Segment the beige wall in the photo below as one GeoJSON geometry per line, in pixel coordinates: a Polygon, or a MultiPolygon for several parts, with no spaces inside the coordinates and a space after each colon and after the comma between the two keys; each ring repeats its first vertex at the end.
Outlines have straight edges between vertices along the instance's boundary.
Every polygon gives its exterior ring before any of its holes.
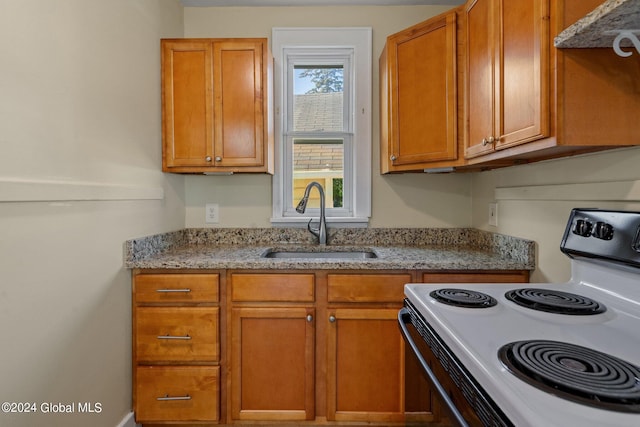
{"type": "Polygon", "coordinates": [[[0,425],[9,427],[58,426],[115,427],[131,410],[131,323],[130,272],[123,268],[123,242],[131,238],[184,227],[184,178],[161,174],[159,38],[183,36],[183,10],[178,0],[23,0],[0,2],[0,337],[0,402],[35,402],[38,414],[0,414],[0,425]],[[78,414],[55,414],[41,414],[40,404],[47,402],[69,404],[73,402],[102,403],[101,414],[78,414]]]}
{"type": "MultiPolygon", "coordinates": [[[[470,176],[466,175],[437,176],[421,174],[383,176],[379,175],[379,127],[378,60],[387,36],[451,8],[450,6],[335,6],[331,7],[269,7],[247,8],[239,7],[185,8],[185,37],[271,37],[272,27],[301,27],[365,26],[373,28],[373,133],[372,214],[370,225],[376,227],[445,227],[468,226],[471,222],[470,176]]],[[[271,201],[271,177],[264,175],[249,176],[189,176],[186,180],[186,227],[210,226],[204,222],[204,203],[218,203],[220,207],[220,227],[269,227],[272,210],[271,201]]]]}
{"type": "Polygon", "coordinates": [[[608,209],[621,209],[640,210],[637,190],[631,190],[635,181],[640,180],[640,148],[636,147],[512,167],[473,174],[473,225],[478,228],[534,240],[537,245],[538,267],[531,280],[559,282],[567,280],[570,276],[569,259],[559,251],[559,246],[570,211],[575,207],[590,207],[608,209]],[[498,200],[498,227],[488,226],[488,204],[496,200],[496,188],[505,188],[520,187],[515,198],[498,200]],[[533,195],[539,193],[540,186],[545,186],[545,197],[533,195]],[[600,183],[606,183],[603,190],[600,183]]]}

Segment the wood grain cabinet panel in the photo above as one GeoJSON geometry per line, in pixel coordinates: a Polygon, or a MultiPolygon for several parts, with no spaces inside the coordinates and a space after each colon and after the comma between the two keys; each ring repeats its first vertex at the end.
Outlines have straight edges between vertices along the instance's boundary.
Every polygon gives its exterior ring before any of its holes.
{"type": "Polygon", "coordinates": [[[271,111],[271,80],[272,60],[268,47],[267,39],[163,39],[161,43],[162,61],[163,162],[163,171],[183,173],[242,172],[262,172],[273,173],[273,131],[271,111]]]}
{"type": "Polygon", "coordinates": [[[508,147],[543,138],[549,135],[549,37],[548,0],[517,0],[507,2],[495,0],[471,0],[466,5],[466,101],[465,156],[470,158],[508,147]]]}
{"type": "Polygon", "coordinates": [[[328,302],[369,302],[384,303],[386,302],[397,303],[403,299],[404,291],[404,284],[412,282],[412,274],[329,274],[327,279],[328,281],[328,302]]]}
{"type": "Polygon", "coordinates": [[[133,275],[133,406],[137,423],[173,424],[178,423],[217,423],[220,418],[221,355],[220,330],[221,313],[219,287],[219,274],[143,273],[136,271],[133,275]]]}
{"type": "Polygon", "coordinates": [[[236,302],[262,301],[263,302],[313,302],[315,299],[315,287],[314,289],[315,278],[314,274],[283,274],[271,273],[267,274],[239,273],[233,273],[231,276],[232,288],[232,300],[236,302]]]}
{"type": "Polygon", "coordinates": [[[446,283],[470,283],[477,282],[506,283],[527,282],[527,271],[287,271],[259,272],[230,270],[220,274],[133,271],[133,405],[137,422],[147,425],[173,425],[232,423],[362,423],[384,425],[399,423],[427,423],[438,421],[439,409],[433,400],[427,383],[420,375],[420,368],[406,351],[397,323],[397,315],[404,299],[404,284],[413,282],[446,283]],[[157,290],[174,290],[167,297],[157,290]]]}
{"type": "Polygon", "coordinates": [[[458,158],[457,125],[456,50],[456,12],[452,11],[418,24],[388,37],[380,59],[381,135],[381,173],[387,173],[422,169],[437,166],[439,162],[447,161],[449,165],[458,158]]]}
{"type": "Polygon", "coordinates": [[[327,278],[328,300],[327,319],[320,320],[327,323],[326,333],[327,347],[327,376],[326,380],[327,420],[346,422],[366,422],[391,423],[413,421],[427,422],[432,420],[430,392],[425,381],[420,379],[418,367],[410,360],[405,360],[404,342],[398,328],[397,315],[404,297],[404,285],[415,281],[413,273],[371,272],[349,274],[343,273],[328,273],[327,278]],[[407,390],[411,397],[405,400],[407,390]]]}
{"type": "Polygon", "coordinates": [[[219,301],[219,275],[215,274],[146,274],[136,276],[134,295],[137,303],[158,303],[167,304],[190,303],[214,303],[219,301]]]}
{"type": "Polygon", "coordinates": [[[138,307],[136,315],[135,331],[136,335],[136,353],[139,362],[178,361],[186,362],[207,361],[217,361],[219,357],[219,307],[138,307]]]}
{"type": "Polygon", "coordinates": [[[219,391],[219,366],[198,367],[176,366],[138,366],[135,373],[137,380],[135,393],[137,398],[136,417],[138,422],[164,422],[168,420],[179,422],[218,421],[220,412],[219,391]]]}
{"type": "Polygon", "coordinates": [[[231,334],[231,404],[232,418],[236,420],[296,420],[300,421],[313,419],[315,414],[314,409],[315,387],[314,376],[314,352],[315,346],[314,309],[310,307],[244,307],[232,309],[231,334]]]}
{"type": "Polygon", "coordinates": [[[464,113],[464,129],[465,155],[469,167],[494,167],[547,159],[632,145],[640,145],[640,135],[633,111],[640,111],[640,99],[638,95],[638,58],[631,60],[617,56],[611,48],[556,49],[552,42],[556,35],[601,4],[603,0],[469,0],[465,5],[464,113]]]}
{"type": "Polygon", "coordinates": [[[396,422],[405,421],[404,386],[404,342],[398,330],[397,318],[398,308],[338,308],[329,310],[331,323],[328,329],[327,355],[328,359],[327,380],[327,419],[339,421],[396,422]]]}

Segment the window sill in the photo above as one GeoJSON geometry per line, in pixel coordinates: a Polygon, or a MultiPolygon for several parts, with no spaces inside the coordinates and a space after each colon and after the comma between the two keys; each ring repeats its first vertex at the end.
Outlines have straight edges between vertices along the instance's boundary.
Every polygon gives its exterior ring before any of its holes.
{"type": "MultiPolygon", "coordinates": [[[[364,218],[330,217],[326,217],[327,224],[339,228],[367,228],[369,223],[369,218],[365,217],[364,218]]],[[[302,216],[298,217],[287,217],[271,218],[271,223],[273,227],[306,227],[310,219],[313,219],[313,224],[317,223],[319,219],[317,216],[313,217],[307,217],[302,216]]]]}

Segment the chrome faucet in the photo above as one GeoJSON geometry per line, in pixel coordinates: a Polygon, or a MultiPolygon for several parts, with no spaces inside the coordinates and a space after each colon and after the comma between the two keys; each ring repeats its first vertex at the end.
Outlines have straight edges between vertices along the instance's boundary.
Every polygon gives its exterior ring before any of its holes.
{"type": "Polygon", "coordinates": [[[318,189],[320,196],[320,223],[318,229],[311,228],[311,223],[313,219],[310,219],[307,225],[308,230],[319,239],[319,245],[326,245],[327,241],[327,231],[325,213],[325,195],[322,185],[314,181],[307,185],[303,197],[298,204],[295,210],[302,215],[305,212],[310,192],[313,186],[318,189]]]}

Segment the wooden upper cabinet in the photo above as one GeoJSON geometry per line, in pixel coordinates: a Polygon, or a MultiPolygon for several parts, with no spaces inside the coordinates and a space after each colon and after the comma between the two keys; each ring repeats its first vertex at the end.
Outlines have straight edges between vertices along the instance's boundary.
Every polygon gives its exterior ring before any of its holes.
{"type": "Polygon", "coordinates": [[[453,11],[433,18],[388,37],[380,59],[381,135],[381,172],[385,173],[424,169],[438,166],[438,162],[445,162],[449,165],[458,158],[457,130],[456,49],[456,13],[453,11]]]}
{"type": "Polygon", "coordinates": [[[466,75],[465,102],[465,156],[470,158],[549,136],[549,39],[548,0],[472,0],[466,4],[466,56],[465,71],[466,75]]]}
{"type": "Polygon", "coordinates": [[[272,62],[266,39],[166,39],[161,42],[162,52],[163,167],[163,171],[189,173],[242,172],[273,172],[273,132],[270,113],[270,83],[272,62]]]}

